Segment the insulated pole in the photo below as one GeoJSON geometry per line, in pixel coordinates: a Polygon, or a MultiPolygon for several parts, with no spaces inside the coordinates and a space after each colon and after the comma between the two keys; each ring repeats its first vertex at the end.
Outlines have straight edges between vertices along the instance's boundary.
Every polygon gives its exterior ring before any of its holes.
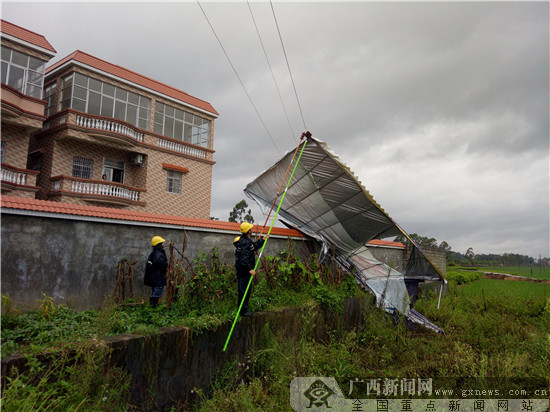
{"type": "MultiPolygon", "coordinates": [[[[282,196],[268,232],[267,237],[269,236],[276,220],[282,204],[286,195],[288,189],[303,152],[307,144],[307,138],[303,145],[297,160],[295,164],[282,196]]],[[[228,336],[225,343],[223,350],[225,352],[227,348],[230,338],[232,334],[245,299],[247,295],[253,279],[253,275],[251,275],[245,292],[243,298],[240,303],[239,307],[228,336]]],[[[259,254],[254,267],[255,272],[258,266],[264,249],[267,243],[268,238],[264,242],[259,254]]]]}

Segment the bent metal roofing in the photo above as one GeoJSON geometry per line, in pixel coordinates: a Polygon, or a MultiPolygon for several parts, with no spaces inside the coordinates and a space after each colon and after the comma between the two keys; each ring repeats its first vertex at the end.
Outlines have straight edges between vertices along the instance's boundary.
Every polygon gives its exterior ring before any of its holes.
{"type": "Polygon", "coordinates": [[[1,19],[1,32],[5,34],[39,47],[53,53],[56,53],[56,51],[50,43],[46,39],[43,35],[38,34],[26,29],[1,19]]]}
{"type": "Polygon", "coordinates": [[[188,94],[182,91],[122,67],[105,61],[84,52],[77,50],[46,69],[46,75],[49,75],[64,66],[75,62],[91,68],[108,74],[114,76],[141,87],[182,102],[197,108],[217,117],[220,114],[215,110],[211,104],[188,94]]]}

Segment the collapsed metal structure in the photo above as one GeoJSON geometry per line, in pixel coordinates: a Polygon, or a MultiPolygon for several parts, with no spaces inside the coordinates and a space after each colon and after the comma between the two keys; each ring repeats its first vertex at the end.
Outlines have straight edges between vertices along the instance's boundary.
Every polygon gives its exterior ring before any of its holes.
{"type": "MultiPolygon", "coordinates": [[[[355,276],[360,285],[376,296],[378,306],[391,313],[396,311],[412,321],[423,325],[439,333],[443,331],[411,307],[409,295],[405,282],[446,281],[440,271],[431,263],[422,250],[396,222],[376,202],[354,174],[326,144],[307,133],[300,161],[296,168],[292,181],[288,182],[285,202],[280,207],[279,216],[284,223],[319,241],[322,246],[320,259],[324,258],[330,249],[342,268],[355,276]],[[392,237],[404,234],[412,245],[411,255],[402,273],[377,260],[365,245],[371,240],[392,237]]],[[[279,184],[285,180],[294,158],[292,150],[286,154],[270,168],[245,187],[245,194],[255,200],[267,215],[281,194],[276,192],[279,184]]]]}

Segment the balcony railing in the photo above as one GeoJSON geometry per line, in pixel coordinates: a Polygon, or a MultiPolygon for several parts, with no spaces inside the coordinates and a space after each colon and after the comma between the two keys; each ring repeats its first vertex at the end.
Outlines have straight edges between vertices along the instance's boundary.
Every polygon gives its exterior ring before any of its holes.
{"type": "Polygon", "coordinates": [[[17,185],[24,186],[30,185],[33,186],[35,185],[36,176],[40,172],[21,169],[6,164],[2,164],[1,171],[1,181],[17,185]],[[32,180],[28,178],[31,176],[32,180]]]}
{"type": "Polygon", "coordinates": [[[56,176],[51,179],[53,182],[53,192],[69,192],[75,194],[81,194],[86,196],[90,195],[99,200],[104,196],[132,202],[139,202],[141,189],[133,188],[119,183],[94,180],[63,176],[56,176]]]}
{"type": "Polygon", "coordinates": [[[161,138],[158,138],[157,145],[162,148],[174,151],[199,158],[206,159],[206,151],[202,150],[198,148],[192,147],[169,140],[161,138]]]}
{"type": "Polygon", "coordinates": [[[139,142],[143,142],[144,134],[125,124],[115,121],[78,114],[76,117],[76,125],[79,126],[92,129],[97,129],[116,133],[124,135],[130,137],[135,140],[139,142]]]}

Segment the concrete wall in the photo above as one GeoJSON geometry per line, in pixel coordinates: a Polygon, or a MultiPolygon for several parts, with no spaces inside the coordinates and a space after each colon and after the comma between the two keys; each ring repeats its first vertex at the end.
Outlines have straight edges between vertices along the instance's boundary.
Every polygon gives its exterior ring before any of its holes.
{"type": "MultiPolygon", "coordinates": [[[[104,221],[75,220],[81,217],[53,218],[3,213],[1,217],[1,232],[2,244],[1,257],[2,293],[10,296],[16,306],[22,310],[30,310],[39,306],[38,300],[44,299],[43,293],[54,298],[54,304],[70,302],[78,310],[101,306],[106,295],[112,295],[116,285],[116,266],[121,258],[126,257],[131,261],[136,260],[134,279],[134,291],[137,298],[148,298],[151,289],[143,286],[142,281],[146,258],[151,250],[150,240],[155,234],[172,240],[181,251],[185,235],[182,227],[156,227],[152,224],[142,225],[129,222],[115,223],[104,221]]],[[[216,232],[190,228],[187,232],[187,248],[184,254],[192,261],[201,252],[209,253],[213,247],[218,247],[222,260],[229,264],[234,264],[234,251],[233,240],[237,233],[231,232],[216,232]]],[[[288,238],[272,236],[263,254],[275,254],[280,250],[288,247],[288,238]]],[[[296,240],[294,245],[296,252],[304,256],[308,253],[303,240],[296,240]]],[[[317,247],[313,244],[308,244],[310,252],[317,247]]]]}
{"type": "Polygon", "coordinates": [[[399,271],[403,271],[405,267],[404,252],[404,248],[394,248],[375,246],[369,246],[369,249],[372,253],[375,258],[381,262],[385,263],[389,266],[399,271]]]}
{"type": "MultiPolygon", "coordinates": [[[[194,388],[208,389],[215,374],[228,360],[237,357],[242,361],[249,350],[258,348],[258,343],[266,326],[275,336],[295,341],[302,335],[320,341],[328,338],[329,332],[341,328],[345,330],[360,328],[363,324],[363,315],[368,303],[368,298],[353,298],[345,302],[342,314],[324,312],[317,308],[310,309],[290,308],[272,312],[256,312],[252,318],[242,318],[236,325],[226,351],[222,352],[231,327],[231,322],[226,322],[216,329],[196,333],[184,327],[168,327],[151,336],[127,335],[116,336],[104,340],[112,350],[109,359],[111,365],[122,367],[132,376],[132,404],[140,406],[141,410],[164,411],[178,405],[188,405],[195,400],[194,388]]],[[[26,370],[26,359],[21,356],[9,356],[2,360],[2,380],[14,373],[12,367],[18,369],[20,373],[26,370]]],[[[47,355],[40,358],[47,363],[47,355]]]]}
{"type": "MultiPolygon", "coordinates": [[[[447,262],[445,250],[440,248],[434,247],[424,247],[423,245],[422,249],[427,257],[433,265],[439,269],[443,276],[446,276],[446,266],[447,262]]],[[[405,252],[405,257],[404,255],[405,262],[409,260],[410,254],[410,249],[406,247],[405,252]]]]}

